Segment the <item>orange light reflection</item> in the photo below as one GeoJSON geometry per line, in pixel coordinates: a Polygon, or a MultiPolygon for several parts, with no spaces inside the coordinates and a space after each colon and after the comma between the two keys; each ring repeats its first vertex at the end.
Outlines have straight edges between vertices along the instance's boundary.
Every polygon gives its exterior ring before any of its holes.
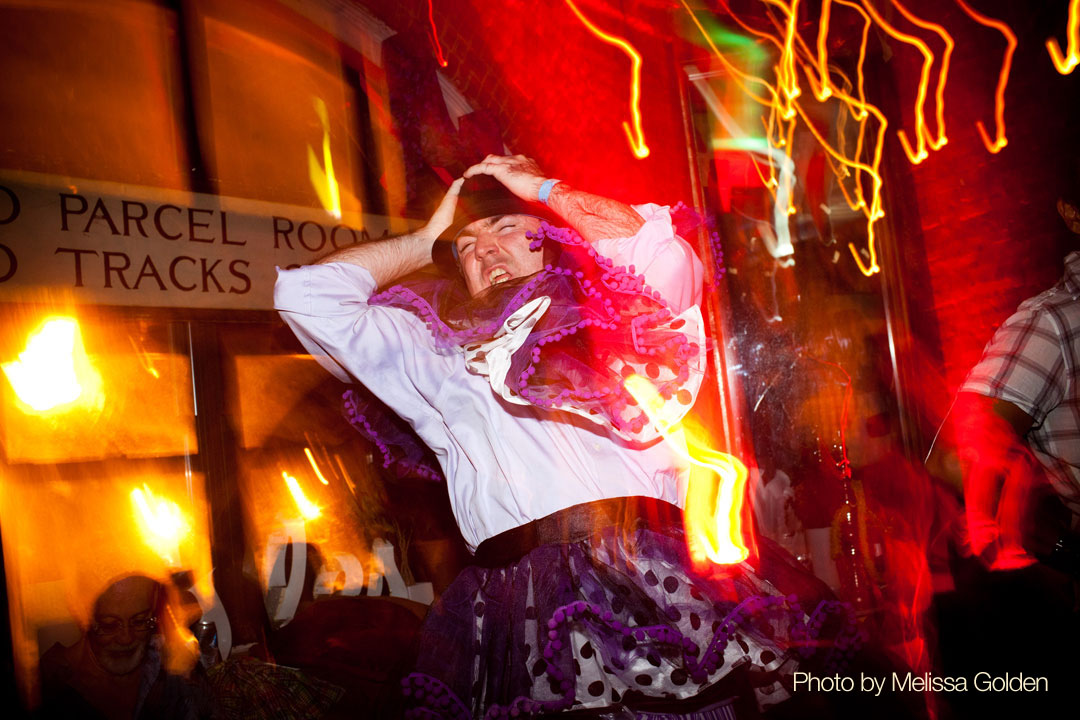
{"type": "Polygon", "coordinates": [[[136,524],[143,542],[165,562],[166,566],[172,568],[181,567],[180,544],[189,535],[191,528],[188,519],[176,503],[164,497],[156,496],[144,483],[142,488],[134,488],[130,494],[136,524]]]}
{"type": "Polygon", "coordinates": [[[295,477],[294,477],[283,471],[282,475],[298,509],[305,520],[314,520],[321,516],[321,509],[307,498],[295,477]]]}
{"type": "Polygon", "coordinates": [[[102,407],[104,400],[101,376],[92,365],[85,351],[77,321],[69,317],[49,317],[28,337],[26,348],[15,361],[3,363],[2,368],[20,402],[31,412],[42,413],[68,410],[77,402],[80,407],[102,407]]]}
{"type": "Polygon", "coordinates": [[[329,214],[338,219],[342,217],[339,185],[334,172],[332,159],[330,137],[330,126],[327,108],[323,100],[316,98],[314,102],[314,107],[320,121],[323,131],[322,150],[322,160],[321,165],[311,145],[307,147],[309,178],[321,204],[329,214]]]}
{"type": "Polygon", "coordinates": [[[304,452],[316,475],[321,484],[325,485],[329,484],[328,480],[322,474],[309,447],[305,447],[304,452]]]}
{"type": "Polygon", "coordinates": [[[624,382],[624,386],[657,428],[669,446],[692,464],[692,470],[686,498],[685,519],[688,546],[691,556],[696,563],[711,562],[720,565],[737,564],[750,555],[743,537],[742,519],[747,469],[735,456],[711,449],[702,439],[704,433],[699,429],[690,428],[686,419],[679,423],[671,423],[664,418],[665,402],[650,381],[638,375],[630,375],[624,382]]]}

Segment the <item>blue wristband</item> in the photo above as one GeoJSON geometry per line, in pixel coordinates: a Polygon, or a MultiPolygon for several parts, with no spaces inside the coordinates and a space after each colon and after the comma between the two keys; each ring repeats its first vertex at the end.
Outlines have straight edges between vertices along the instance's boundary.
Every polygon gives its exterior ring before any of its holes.
{"type": "Polygon", "coordinates": [[[547,179],[542,184],[538,193],[538,200],[548,206],[548,199],[553,188],[557,184],[562,181],[557,179],[547,179]]]}

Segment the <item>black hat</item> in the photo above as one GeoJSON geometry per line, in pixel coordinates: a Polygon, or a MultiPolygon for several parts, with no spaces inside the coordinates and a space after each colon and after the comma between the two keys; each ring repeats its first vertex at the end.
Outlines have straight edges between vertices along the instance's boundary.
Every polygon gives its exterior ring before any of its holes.
{"type": "Polygon", "coordinates": [[[561,225],[559,218],[545,205],[520,199],[494,178],[486,175],[478,175],[464,180],[459,194],[453,223],[440,236],[432,249],[432,261],[442,270],[452,274],[460,273],[454,242],[461,231],[475,221],[495,216],[518,214],[532,216],[554,224],[561,225]]]}

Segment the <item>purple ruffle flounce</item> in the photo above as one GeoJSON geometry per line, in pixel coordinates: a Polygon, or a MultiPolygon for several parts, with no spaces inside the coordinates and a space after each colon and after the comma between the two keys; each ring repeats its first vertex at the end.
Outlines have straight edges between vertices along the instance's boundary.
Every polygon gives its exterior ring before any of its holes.
{"type": "Polygon", "coordinates": [[[376,446],[383,459],[382,465],[396,478],[419,478],[436,481],[443,480],[441,469],[432,451],[424,444],[407,423],[363,386],[353,386],[342,394],[344,417],[363,437],[376,446]]]}
{"type": "MultiPolygon", "coordinates": [[[[570,230],[555,228],[543,223],[533,240],[535,250],[543,246],[549,262],[541,273],[495,286],[476,298],[469,297],[460,279],[424,278],[397,285],[368,299],[370,304],[399,307],[417,315],[427,324],[437,347],[465,349],[474,361],[477,349],[498,333],[507,319],[535,297],[550,297],[550,305],[514,354],[505,381],[514,394],[534,406],[549,409],[573,409],[608,426],[627,439],[649,439],[648,418],[622,385],[630,371],[652,378],[660,395],[688,408],[694,401],[697,386],[690,381],[702,348],[688,338],[681,319],[675,317],[658,292],[651,290],[633,268],[616,267],[570,230]]],[[[379,447],[386,467],[397,473],[420,473],[425,477],[438,476],[438,469],[409,428],[366,391],[358,388],[345,393],[346,417],[361,433],[379,447]]]]}

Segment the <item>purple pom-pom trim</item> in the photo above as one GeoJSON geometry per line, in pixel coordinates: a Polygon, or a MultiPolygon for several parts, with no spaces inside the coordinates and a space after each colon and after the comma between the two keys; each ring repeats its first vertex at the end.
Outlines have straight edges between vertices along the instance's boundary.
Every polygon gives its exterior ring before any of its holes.
{"type": "MultiPolygon", "coordinates": [[[[365,438],[376,445],[383,459],[382,467],[391,470],[397,477],[413,477],[440,482],[444,478],[435,463],[427,459],[429,452],[409,430],[393,428],[389,417],[393,411],[379,408],[365,401],[358,390],[350,388],[342,394],[345,418],[365,438]],[[374,426],[381,421],[387,428],[381,432],[374,426]]],[[[393,416],[400,424],[404,422],[393,416]]]]}
{"type": "Polygon", "coordinates": [[[548,240],[561,248],[561,263],[551,264],[518,286],[509,286],[501,297],[497,292],[472,318],[450,317],[437,309],[450,293],[443,287],[428,285],[427,292],[399,284],[369,299],[369,304],[395,306],[411,311],[426,324],[438,348],[464,347],[491,339],[509,317],[538,294],[552,298],[551,305],[512,360],[508,381],[511,389],[527,402],[544,409],[574,409],[604,418],[615,430],[633,435],[642,431],[649,421],[645,412],[631,409],[636,403],[623,386],[621,375],[611,366],[610,357],[652,366],[667,368],[674,379],[657,383],[662,397],[670,398],[691,378],[687,365],[700,349],[672,326],[676,319],[659,292],[649,287],[633,267],[616,266],[572,230],[541,223],[537,231],[529,235],[531,248],[538,249],[548,240]],[[577,337],[584,331],[588,334],[583,340],[577,337]]]}
{"type": "MultiPolygon", "coordinates": [[[[574,705],[576,698],[575,681],[552,662],[566,648],[570,648],[570,631],[575,623],[586,623],[599,633],[610,631],[645,642],[681,649],[684,665],[694,683],[702,684],[723,665],[725,648],[738,629],[755,620],[790,620],[796,652],[805,659],[814,655],[821,646],[818,635],[830,615],[842,615],[841,628],[829,644],[830,649],[824,665],[828,674],[841,672],[865,640],[850,603],[829,600],[821,602],[809,618],[805,618],[795,596],[753,596],[739,603],[721,622],[704,652],[693,640],[667,625],[630,627],[615,619],[611,610],[605,610],[593,603],[578,601],[559,607],[547,622],[548,639],[542,654],[547,661],[545,672],[553,685],[562,688],[563,697],[550,701],[537,701],[527,696],[519,696],[508,704],[488,707],[485,720],[503,720],[566,711],[574,705]]],[[[467,707],[450,688],[436,679],[422,673],[412,673],[402,681],[407,700],[417,705],[406,714],[407,718],[439,717],[448,720],[463,720],[469,716],[467,707]]]]}

